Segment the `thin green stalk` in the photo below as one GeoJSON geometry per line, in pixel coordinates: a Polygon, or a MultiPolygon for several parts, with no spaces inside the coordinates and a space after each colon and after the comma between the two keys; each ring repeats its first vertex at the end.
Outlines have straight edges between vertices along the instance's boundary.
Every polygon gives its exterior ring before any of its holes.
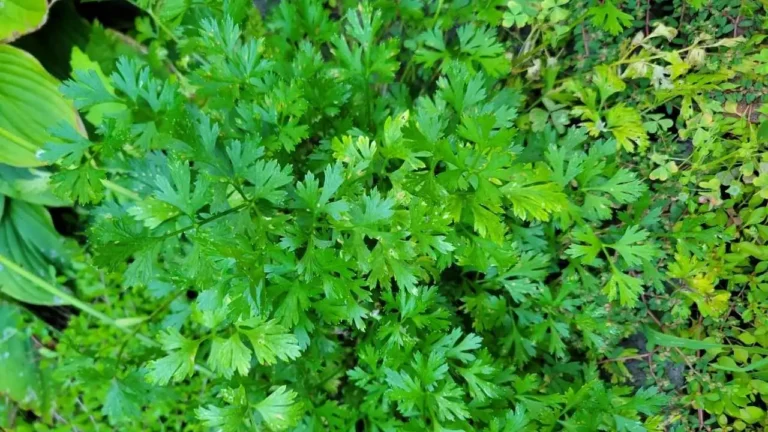
{"type": "Polygon", "coordinates": [[[601,243],[601,247],[602,251],[606,257],[607,260],[611,268],[614,273],[620,273],[620,272],[614,263],[612,259],[612,257],[607,248],[604,244],[601,243]]]}
{"type": "MultiPolygon", "coordinates": [[[[166,33],[178,46],[181,42],[177,35],[167,26],[162,21],[154,12],[151,8],[143,8],[133,0],[128,0],[128,2],[132,4],[136,7],[143,11],[152,19],[159,29],[166,33]]],[[[208,62],[202,57],[198,54],[194,52],[190,55],[198,61],[207,66],[208,62]]]]}
{"type": "MultiPolygon", "coordinates": [[[[36,286],[53,295],[61,299],[77,309],[90,315],[107,325],[114,327],[130,336],[135,337],[144,344],[151,347],[160,348],[160,343],[150,338],[127,327],[122,326],[114,319],[90,306],[76,297],[38,277],[15,263],[4,255],[0,254],[0,264],[4,268],[12,271],[36,286]]],[[[196,363],[195,369],[208,377],[214,374],[207,368],[196,363]]]]}
{"type": "MultiPolygon", "coordinates": [[[[131,329],[119,325],[116,320],[101,312],[74,296],[44,280],[18,265],[4,255],[0,254],[0,264],[6,269],[12,271],[34,285],[69,304],[83,312],[87,313],[105,324],[115,327],[128,334],[134,333],[131,329]]],[[[147,345],[157,347],[159,343],[141,334],[134,335],[143,343],[147,345]]]]}
{"type": "Polygon", "coordinates": [[[117,364],[120,365],[125,348],[133,336],[138,335],[142,325],[150,322],[162,312],[176,299],[187,290],[179,290],[176,294],[172,296],[168,299],[160,306],[153,311],[144,321],[135,325],[134,329],[123,342],[120,347],[116,356],[117,360],[117,364]]]}
{"type": "Polygon", "coordinates": [[[137,201],[142,198],[136,193],[113,182],[108,180],[101,180],[101,183],[108,189],[114,192],[119,195],[123,196],[132,200],[137,201]]]}
{"type": "Polygon", "coordinates": [[[431,26],[431,28],[435,26],[439,18],[441,10],[443,6],[444,0],[439,0],[438,3],[435,13],[432,19],[431,26]]]}
{"type": "Polygon", "coordinates": [[[230,209],[217,214],[207,218],[203,219],[185,227],[176,230],[166,234],[161,237],[164,238],[170,238],[185,232],[189,230],[215,221],[219,219],[234,213],[238,212],[243,209],[249,206],[252,202],[246,202],[230,209]]]}
{"type": "MultiPolygon", "coordinates": [[[[547,43],[542,43],[529,51],[513,59],[512,62],[511,68],[514,72],[517,67],[522,65],[530,59],[539,53],[547,48],[547,43]]],[[[568,32],[572,31],[575,27],[581,24],[587,17],[587,13],[584,13],[575,19],[568,28],[568,32]]]]}

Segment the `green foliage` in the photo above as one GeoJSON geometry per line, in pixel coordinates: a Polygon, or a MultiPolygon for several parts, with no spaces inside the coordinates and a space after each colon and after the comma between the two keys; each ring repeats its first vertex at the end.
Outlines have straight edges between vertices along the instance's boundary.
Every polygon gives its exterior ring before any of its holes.
{"type": "Polygon", "coordinates": [[[4,43],[12,41],[27,33],[35,30],[44,24],[47,17],[48,7],[47,3],[43,0],[11,0],[3,4],[3,8],[0,11],[0,42],[4,43]]]}
{"type": "MultiPolygon", "coordinates": [[[[51,406],[20,407],[41,414],[37,429],[74,428],[95,431],[101,423],[120,430],[313,431],[610,431],[761,430],[766,422],[764,377],[768,340],[764,330],[768,179],[763,149],[768,127],[755,92],[762,92],[767,60],[758,29],[767,27],[763,3],[723,0],[662,4],[618,1],[364,2],[306,0],[280,3],[262,18],[248,0],[187,2],[145,0],[131,34],[142,49],[120,52],[102,35],[106,50],[72,49],[72,74],[59,89],[86,118],[85,132],[65,122],[52,129],[38,161],[52,164],[39,202],[8,204],[0,219],[0,257],[21,265],[0,271],[0,282],[10,297],[26,282],[46,293],[73,291],[80,311],[46,349],[39,368],[50,376],[51,406]],[[78,205],[80,246],[61,251],[63,274],[56,280],[40,253],[61,245],[56,234],[26,233],[26,246],[3,250],[2,226],[11,234],[30,228],[11,212],[53,201],[78,205]],[[734,22],[730,31],[701,32],[719,23],[718,9],[734,22]]],[[[15,199],[24,183],[8,181],[0,191],[15,199]]]]}

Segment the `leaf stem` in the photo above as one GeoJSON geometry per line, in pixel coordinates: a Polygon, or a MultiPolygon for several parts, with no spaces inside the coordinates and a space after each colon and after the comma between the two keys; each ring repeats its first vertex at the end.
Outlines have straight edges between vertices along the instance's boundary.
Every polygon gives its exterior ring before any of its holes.
{"type": "Polygon", "coordinates": [[[438,3],[435,13],[432,19],[431,26],[431,28],[435,26],[439,18],[441,10],[443,6],[444,0],[439,0],[438,3]]]}
{"type": "MultiPolygon", "coordinates": [[[[75,308],[92,316],[105,324],[109,325],[133,337],[135,337],[145,345],[155,348],[161,348],[160,343],[150,338],[127,327],[122,326],[114,319],[90,306],[76,297],[38,277],[20,266],[0,253],[0,265],[12,271],[28,281],[49,293],[63,300],[75,308]]],[[[213,376],[212,372],[204,366],[196,364],[195,369],[199,372],[207,376],[213,376]]]]}
{"type": "MultiPolygon", "coordinates": [[[[104,323],[115,327],[128,334],[133,334],[132,330],[118,324],[116,320],[101,312],[76,297],[53,285],[23,268],[5,256],[0,253],[0,264],[7,269],[12,271],[36,286],[71,305],[81,311],[90,315],[104,323]]],[[[134,335],[144,344],[155,347],[159,346],[159,343],[142,334],[134,335]]]]}
{"type": "MultiPolygon", "coordinates": [[[[181,45],[181,42],[178,36],[156,15],[152,9],[148,7],[146,8],[141,7],[135,0],[128,0],[128,2],[144,12],[152,19],[159,29],[165,32],[177,45],[181,45]]],[[[198,54],[193,52],[192,57],[203,64],[207,66],[208,62],[202,57],[198,54]]]]}
{"type": "Polygon", "coordinates": [[[118,353],[116,357],[118,366],[121,364],[122,357],[125,348],[132,337],[138,334],[143,324],[151,322],[157,315],[162,312],[176,299],[187,290],[179,290],[176,294],[167,299],[162,305],[155,309],[150,316],[146,318],[143,322],[136,324],[133,331],[128,336],[123,342],[119,348],[118,353]]]}
{"type": "Polygon", "coordinates": [[[191,229],[210,223],[234,213],[238,212],[246,207],[250,206],[251,202],[246,202],[230,209],[200,220],[192,224],[182,228],[175,230],[160,237],[164,239],[170,238],[183,233],[191,229]]]}
{"type": "Polygon", "coordinates": [[[142,198],[137,193],[132,191],[109,180],[104,179],[100,181],[104,186],[106,188],[120,195],[130,199],[136,201],[140,200],[142,198]]]}

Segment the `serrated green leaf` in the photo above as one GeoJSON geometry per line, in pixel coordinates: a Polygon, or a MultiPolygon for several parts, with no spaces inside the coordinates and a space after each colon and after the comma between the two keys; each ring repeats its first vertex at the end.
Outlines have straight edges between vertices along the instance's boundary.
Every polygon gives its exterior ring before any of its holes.
{"type": "Polygon", "coordinates": [[[250,367],[251,352],[242,341],[238,333],[230,335],[228,338],[215,337],[212,342],[209,355],[207,360],[213,372],[218,373],[227,378],[231,378],[235,371],[244,376],[248,374],[250,367]]]}
{"type": "Polygon", "coordinates": [[[620,203],[629,203],[635,200],[648,189],[646,185],[639,181],[634,173],[625,169],[620,169],[609,179],[596,186],[591,186],[584,189],[604,192],[610,194],[614,199],[620,203]]]}
{"type": "Polygon", "coordinates": [[[301,402],[297,401],[297,395],[293,390],[288,390],[286,386],[279,386],[268,397],[254,406],[254,408],[261,416],[262,421],[271,429],[277,431],[285,430],[297,423],[303,411],[303,407],[301,402]]]}
{"type": "Polygon", "coordinates": [[[140,413],[142,396],[139,392],[141,389],[136,384],[124,383],[114,378],[111,383],[101,412],[108,417],[109,423],[113,425],[136,418],[140,413]]]}
{"type": "Polygon", "coordinates": [[[239,324],[238,331],[250,341],[253,352],[257,360],[261,364],[274,364],[278,360],[286,361],[298,358],[301,354],[296,337],[274,321],[263,321],[256,318],[252,318],[239,324]]]}
{"type": "Polygon", "coordinates": [[[616,35],[631,24],[633,19],[631,15],[625,13],[618,9],[612,0],[607,0],[590,8],[588,12],[591,17],[593,24],[605,30],[612,35],[616,35]]]}
{"type": "Polygon", "coordinates": [[[608,281],[603,290],[607,295],[610,300],[614,300],[618,298],[621,306],[633,307],[636,305],[638,298],[643,291],[642,280],[613,269],[611,277],[608,281]]]}
{"type": "Polygon", "coordinates": [[[167,384],[171,381],[178,382],[183,380],[193,373],[195,366],[195,360],[200,341],[188,339],[180,334],[177,330],[169,329],[161,335],[161,343],[167,354],[163,357],[159,359],[150,361],[147,365],[148,371],[146,377],[150,383],[158,385],[163,385],[167,384]]]}
{"type": "Polygon", "coordinates": [[[649,235],[647,231],[636,226],[630,226],[616,243],[605,245],[617,251],[626,263],[630,266],[637,266],[654,258],[659,252],[653,243],[646,242],[649,235]]]}

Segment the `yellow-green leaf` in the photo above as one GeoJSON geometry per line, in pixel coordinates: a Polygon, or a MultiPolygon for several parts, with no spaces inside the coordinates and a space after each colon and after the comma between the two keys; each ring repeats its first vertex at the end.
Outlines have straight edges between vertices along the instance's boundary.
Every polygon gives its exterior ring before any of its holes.
{"type": "Polygon", "coordinates": [[[618,104],[609,110],[606,116],[607,127],[613,134],[618,144],[628,152],[634,152],[636,147],[643,151],[649,144],[648,136],[643,126],[641,115],[637,109],[622,104],[618,104]]]}
{"type": "Polygon", "coordinates": [[[749,406],[744,408],[740,409],[739,414],[742,420],[750,424],[756,423],[762,420],[765,416],[765,412],[761,408],[753,406],[749,406]]]}
{"type": "Polygon", "coordinates": [[[753,345],[756,341],[756,339],[751,333],[747,332],[742,332],[738,337],[739,340],[748,345],[753,345]]]}
{"type": "Polygon", "coordinates": [[[10,42],[25,34],[29,33],[37,29],[43,25],[47,17],[47,4],[46,0],[5,0],[0,3],[0,42],[10,42]]]}

